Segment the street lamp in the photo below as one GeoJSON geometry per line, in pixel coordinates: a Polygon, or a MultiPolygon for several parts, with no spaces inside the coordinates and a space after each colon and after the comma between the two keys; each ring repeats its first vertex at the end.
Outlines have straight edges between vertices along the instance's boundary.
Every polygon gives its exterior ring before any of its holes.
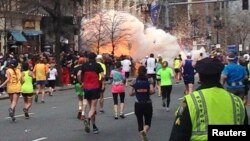
{"type": "Polygon", "coordinates": [[[223,24],[222,23],[222,17],[220,15],[216,15],[214,18],[214,27],[216,30],[216,43],[219,44],[219,29],[222,29],[223,24]]]}

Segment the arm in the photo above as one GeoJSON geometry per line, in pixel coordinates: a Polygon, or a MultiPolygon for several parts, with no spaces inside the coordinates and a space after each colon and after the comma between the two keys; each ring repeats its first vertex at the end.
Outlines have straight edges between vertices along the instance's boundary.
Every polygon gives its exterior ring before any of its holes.
{"type": "Polygon", "coordinates": [[[192,125],[188,108],[186,103],[184,101],[179,108],[177,112],[176,118],[173,126],[172,129],[171,135],[169,141],[190,141],[190,140],[192,133],[192,125]]]}
{"type": "Polygon", "coordinates": [[[153,84],[151,82],[150,87],[150,95],[151,95],[155,94],[155,90],[153,84]]]}
{"type": "Polygon", "coordinates": [[[129,95],[132,96],[136,95],[135,94],[135,90],[132,86],[130,92],[129,90],[129,95]]]}
{"type": "Polygon", "coordinates": [[[0,89],[1,88],[7,84],[9,82],[10,78],[10,74],[7,70],[6,72],[6,80],[0,85],[0,89]]]}
{"type": "Polygon", "coordinates": [[[82,70],[79,70],[77,73],[77,79],[80,84],[82,83],[82,77],[81,79],[82,74],[81,76],[82,72],[82,70]]]}
{"type": "Polygon", "coordinates": [[[24,76],[25,76],[24,72],[21,72],[21,84],[25,83],[24,82],[24,76]]]}

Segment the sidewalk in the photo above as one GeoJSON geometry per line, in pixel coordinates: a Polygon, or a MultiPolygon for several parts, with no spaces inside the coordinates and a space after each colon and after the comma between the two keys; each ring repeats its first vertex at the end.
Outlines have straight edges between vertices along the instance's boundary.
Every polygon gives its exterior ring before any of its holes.
{"type": "MultiPolygon", "coordinates": [[[[68,86],[60,87],[55,87],[55,91],[60,91],[67,90],[74,89],[74,86],[72,85],[68,86]]],[[[0,100],[7,99],[9,98],[7,92],[5,95],[1,95],[0,98],[0,100]]],[[[47,89],[46,87],[45,92],[48,92],[48,88],[47,89]]]]}

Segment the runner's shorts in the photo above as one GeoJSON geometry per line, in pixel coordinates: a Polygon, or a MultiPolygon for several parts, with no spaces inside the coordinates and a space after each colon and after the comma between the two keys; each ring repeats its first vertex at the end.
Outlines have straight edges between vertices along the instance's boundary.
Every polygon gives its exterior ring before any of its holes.
{"type": "Polygon", "coordinates": [[[84,94],[83,90],[82,89],[80,84],[78,83],[76,83],[75,86],[75,91],[76,95],[81,96],[85,95],[84,94]]]}

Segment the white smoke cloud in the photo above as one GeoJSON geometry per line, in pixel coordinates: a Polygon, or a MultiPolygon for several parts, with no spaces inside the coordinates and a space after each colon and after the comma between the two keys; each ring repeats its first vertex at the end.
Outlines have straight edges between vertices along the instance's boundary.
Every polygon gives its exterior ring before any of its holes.
{"type": "MultiPolygon", "coordinates": [[[[124,43],[124,42],[120,45],[119,45],[115,51],[115,55],[117,56],[122,55],[130,55],[136,60],[138,60],[144,58],[145,56],[149,56],[150,53],[153,53],[157,58],[158,54],[162,56],[164,60],[168,61],[170,65],[173,61],[174,57],[178,55],[179,54],[181,50],[177,42],[177,38],[174,36],[160,29],[158,29],[154,27],[149,27],[145,28],[144,24],[140,21],[134,16],[127,13],[122,12],[118,12],[116,13],[120,14],[126,18],[125,23],[123,23],[123,27],[129,28],[130,31],[124,31],[126,32],[133,33],[133,35],[125,41],[131,43],[131,48],[128,47],[128,43],[124,43]]],[[[109,44],[105,44],[107,45],[101,47],[100,51],[103,53],[111,53],[111,45],[109,44]]],[[[87,29],[83,24],[84,30],[85,28],[84,32],[93,32],[93,29],[92,31],[88,31],[89,27],[87,29]]],[[[109,11],[105,14],[109,15],[112,15],[115,11],[109,11]]],[[[89,26],[88,21],[85,21],[85,24],[89,26]]],[[[86,37],[82,37],[83,41],[86,37]]]]}

